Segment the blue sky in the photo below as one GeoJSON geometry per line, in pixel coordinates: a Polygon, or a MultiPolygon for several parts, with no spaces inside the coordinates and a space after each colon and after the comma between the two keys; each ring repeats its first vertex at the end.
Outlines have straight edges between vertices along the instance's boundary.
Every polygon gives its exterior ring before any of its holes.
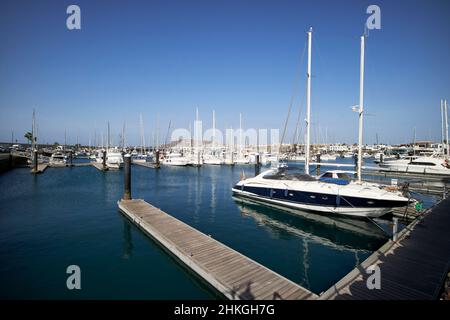
{"type": "MultiPolygon", "coordinates": [[[[106,133],[108,120],[115,138],[126,120],[128,142],[139,142],[139,113],[143,114],[147,140],[155,129],[156,118],[159,114],[161,136],[165,135],[170,120],[175,128],[190,126],[198,106],[205,127],[211,123],[212,109],[216,110],[218,128],[238,127],[240,111],[246,128],[281,128],[284,123],[306,39],[306,31],[313,26],[312,108],[313,134],[328,132],[328,142],[355,142],[357,138],[357,115],[349,109],[359,100],[359,39],[368,16],[365,12],[368,4],[380,5],[382,29],[371,31],[366,45],[366,70],[365,103],[368,114],[365,123],[365,143],[373,143],[377,133],[380,142],[395,143],[411,141],[415,126],[418,139],[440,139],[440,98],[450,98],[450,35],[450,1],[356,1],[219,0],[211,1],[97,1],[11,1],[0,1],[0,141],[10,141],[12,129],[20,141],[31,125],[32,109],[36,108],[41,142],[63,142],[66,129],[69,143],[74,143],[79,131],[79,142],[87,144],[94,131],[106,133]],[[66,7],[75,3],[81,7],[81,30],[69,31],[66,27],[66,7]]],[[[301,79],[287,137],[290,141],[299,106],[305,114],[306,55],[300,64],[301,79]]]]}

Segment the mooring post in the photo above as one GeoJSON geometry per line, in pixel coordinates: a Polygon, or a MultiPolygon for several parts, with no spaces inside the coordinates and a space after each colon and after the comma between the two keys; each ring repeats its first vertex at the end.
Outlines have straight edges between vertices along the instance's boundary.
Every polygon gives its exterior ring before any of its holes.
{"type": "Polygon", "coordinates": [[[380,155],[380,163],[383,163],[384,161],[384,155],[382,152],[380,155]]]}
{"type": "Polygon", "coordinates": [[[102,158],[103,170],[105,170],[106,166],[106,150],[103,149],[102,152],[103,157],[102,158]]]}
{"type": "Polygon", "coordinates": [[[34,173],[37,173],[38,171],[38,153],[37,149],[34,149],[33,154],[33,167],[34,173]]]}
{"type": "Polygon", "coordinates": [[[13,166],[13,157],[11,153],[9,155],[8,165],[8,169],[11,169],[13,166]]]}
{"type": "Polygon", "coordinates": [[[158,149],[156,152],[156,168],[159,168],[160,166],[160,152],[158,149]]]}
{"type": "Polygon", "coordinates": [[[398,227],[398,219],[399,218],[395,217],[393,219],[393,241],[397,241],[398,227]]]}
{"type": "Polygon", "coordinates": [[[317,160],[316,158],[317,163],[317,167],[316,169],[317,175],[320,175],[320,170],[321,166],[320,165],[321,159],[321,155],[319,152],[317,155],[317,160]]]}
{"type": "Polygon", "coordinates": [[[260,155],[258,154],[256,154],[255,159],[255,176],[259,175],[260,171],[260,155]]]}
{"type": "Polygon", "coordinates": [[[129,154],[125,154],[124,159],[124,193],[123,200],[131,200],[131,155],[129,154]]]}
{"type": "Polygon", "coordinates": [[[73,157],[73,152],[74,151],[70,150],[69,155],[69,166],[72,167],[73,157]]]}

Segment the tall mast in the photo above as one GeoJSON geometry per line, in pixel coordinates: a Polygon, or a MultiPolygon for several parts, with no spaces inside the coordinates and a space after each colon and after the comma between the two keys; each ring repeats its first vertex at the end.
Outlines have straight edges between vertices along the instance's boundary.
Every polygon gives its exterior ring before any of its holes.
{"type": "Polygon", "coordinates": [[[212,148],[216,147],[215,146],[215,110],[213,110],[213,124],[212,122],[213,127],[212,142],[212,148]]]}
{"type": "Polygon", "coordinates": [[[108,129],[107,142],[107,151],[110,147],[110,124],[108,120],[108,124],[107,131],[108,129]]]}
{"type": "Polygon", "coordinates": [[[306,121],[306,125],[305,158],[305,173],[309,175],[309,169],[310,147],[310,120],[311,98],[311,60],[312,38],[312,26],[308,32],[308,56],[307,79],[307,98],[306,121]]]}
{"type": "Polygon", "coordinates": [[[32,124],[32,147],[31,145],[32,158],[33,160],[35,146],[36,136],[36,130],[35,113],[35,109],[33,109],[32,124]]]}
{"type": "Polygon", "coordinates": [[[240,122],[239,131],[239,155],[241,156],[243,152],[241,151],[243,151],[242,144],[242,113],[240,113],[240,120],[239,124],[240,122]]]}
{"type": "Polygon", "coordinates": [[[126,132],[125,134],[126,130],[126,121],[124,121],[122,131],[122,149],[126,149],[126,140],[125,136],[126,132]]]}
{"type": "Polygon", "coordinates": [[[442,98],[440,102],[441,112],[441,141],[444,148],[445,133],[444,135],[444,105],[443,100],[442,98]]]}
{"type": "Polygon", "coordinates": [[[447,108],[448,110],[447,100],[444,100],[444,104],[445,120],[445,124],[446,138],[447,156],[448,158],[450,155],[449,143],[448,128],[448,119],[447,108]]]}
{"type": "Polygon", "coordinates": [[[365,38],[364,34],[361,38],[361,46],[360,69],[360,90],[359,113],[359,122],[358,145],[358,160],[357,171],[358,181],[361,181],[361,176],[362,154],[363,132],[363,122],[364,100],[364,60],[365,38]]]}
{"type": "Polygon", "coordinates": [[[140,138],[141,142],[141,154],[144,154],[145,143],[144,140],[144,135],[143,118],[141,113],[140,115],[140,128],[141,140],[140,138]]]}

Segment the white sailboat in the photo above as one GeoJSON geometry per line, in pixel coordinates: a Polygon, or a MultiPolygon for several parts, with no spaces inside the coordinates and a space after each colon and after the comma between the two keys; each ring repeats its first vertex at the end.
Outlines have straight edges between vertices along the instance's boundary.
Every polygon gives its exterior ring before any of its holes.
{"type": "Polygon", "coordinates": [[[186,166],[191,163],[189,158],[183,156],[181,153],[175,152],[171,152],[165,157],[162,163],[163,165],[172,166],[186,166]]]}
{"type": "Polygon", "coordinates": [[[108,137],[107,141],[106,158],[105,165],[110,169],[119,169],[122,167],[124,160],[123,162],[123,157],[121,152],[120,151],[117,147],[111,147],[110,132],[110,125],[108,121],[108,137]]]}
{"type": "Polygon", "coordinates": [[[140,115],[140,135],[141,149],[140,153],[131,153],[132,161],[132,162],[137,163],[143,163],[147,162],[147,156],[145,148],[145,136],[144,131],[143,118],[141,113],[140,115]]]}
{"type": "Polygon", "coordinates": [[[194,138],[194,144],[193,153],[191,153],[189,158],[188,160],[188,164],[192,166],[201,166],[203,163],[203,159],[202,154],[203,152],[202,129],[200,125],[199,115],[199,111],[197,107],[196,112],[196,120],[194,126],[195,127],[194,132],[196,136],[194,138]]]}
{"type": "Polygon", "coordinates": [[[242,113],[240,113],[240,118],[239,137],[239,148],[237,156],[234,160],[234,164],[241,165],[250,163],[250,159],[244,154],[243,140],[242,129],[242,113]]]}
{"type": "Polygon", "coordinates": [[[220,165],[224,163],[224,161],[222,157],[221,158],[220,150],[217,148],[216,143],[216,135],[215,137],[216,132],[215,113],[214,109],[213,111],[213,128],[212,136],[211,147],[208,154],[204,155],[203,159],[203,163],[207,165],[220,165]]]}

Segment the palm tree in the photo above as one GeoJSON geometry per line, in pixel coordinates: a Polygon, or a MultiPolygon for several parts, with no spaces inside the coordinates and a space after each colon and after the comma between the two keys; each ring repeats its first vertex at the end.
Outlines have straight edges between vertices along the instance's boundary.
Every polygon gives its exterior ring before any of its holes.
{"type": "Polygon", "coordinates": [[[24,136],[27,140],[28,141],[31,143],[33,139],[33,134],[30,132],[26,132],[24,136]]]}

